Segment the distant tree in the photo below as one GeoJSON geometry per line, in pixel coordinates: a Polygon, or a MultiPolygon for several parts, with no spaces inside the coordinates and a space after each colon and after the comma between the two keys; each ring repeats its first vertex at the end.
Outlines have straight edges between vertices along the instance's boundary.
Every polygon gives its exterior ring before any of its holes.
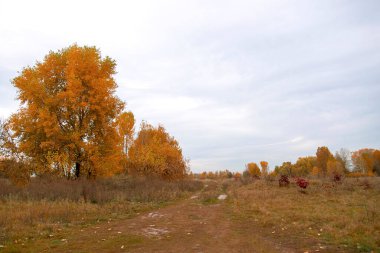
{"type": "Polygon", "coordinates": [[[210,170],[207,174],[207,178],[210,179],[215,179],[216,177],[216,173],[215,173],[211,171],[210,170]]]}
{"type": "Polygon", "coordinates": [[[246,164],[246,169],[251,176],[252,177],[260,177],[261,173],[259,166],[255,163],[253,162],[246,164]]]}
{"type": "Polygon", "coordinates": [[[371,176],[375,174],[375,173],[379,174],[380,166],[380,155],[379,150],[364,148],[366,149],[361,149],[356,151],[352,153],[352,160],[354,167],[354,171],[369,175],[371,176]]]}
{"type": "Polygon", "coordinates": [[[276,174],[280,175],[293,176],[294,174],[294,165],[290,162],[282,162],[284,163],[280,166],[276,166],[275,169],[276,174]]]}
{"type": "Polygon", "coordinates": [[[329,160],[333,160],[334,158],[333,156],[327,147],[323,146],[324,147],[318,147],[316,154],[316,164],[317,166],[320,170],[323,176],[326,176],[327,174],[327,164],[329,160]]]}
{"type": "Polygon", "coordinates": [[[335,158],[342,166],[344,170],[344,173],[348,173],[350,170],[351,165],[351,161],[350,157],[351,155],[349,150],[342,148],[341,147],[340,151],[336,152],[335,157],[335,158]]]}
{"type": "Polygon", "coordinates": [[[200,177],[200,179],[206,179],[207,177],[207,172],[203,171],[205,172],[203,172],[199,175],[200,177]]]}
{"type": "Polygon", "coordinates": [[[227,178],[232,178],[233,177],[233,173],[231,171],[227,170],[226,169],[226,174],[227,178]]]}
{"type": "Polygon", "coordinates": [[[92,178],[102,175],[111,175],[121,170],[122,143],[116,129],[116,120],[124,108],[124,103],[114,95],[117,85],[113,77],[115,73],[115,61],[108,57],[102,58],[99,50],[94,47],[81,47],[74,45],[56,52],[50,52],[42,62],[38,62],[32,67],[26,67],[18,77],[14,78],[12,82],[18,90],[18,98],[22,105],[17,113],[13,114],[9,121],[9,127],[16,144],[14,152],[28,157],[35,166],[34,173],[38,174],[58,172],[67,177],[79,177],[83,175],[92,178]]]}
{"type": "Polygon", "coordinates": [[[261,175],[265,176],[264,177],[268,175],[268,162],[264,161],[260,161],[261,171],[261,175]]]}
{"type": "Polygon", "coordinates": [[[236,180],[240,180],[242,175],[240,174],[242,173],[237,172],[233,174],[233,178],[236,180]]]}
{"type": "Polygon", "coordinates": [[[337,175],[343,175],[345,172],[345,170],[342,164],[342,163],[337,160],[333,159],[330,159],[327,163],[327,175],[330,175],[328,176],[333,177],[337,175]]]}
{"type": "Polygon", "coordinates": [[[133,113],[129,111],[130,112],[124,112],[120,114],[117,120],[118,127],[119,133],[122,136],[123,140],[123,149],[125,153],[126,154],[127,154],[129,146],[130,146],[133,140],[133,139],[135,120],[133,113]]]}
{"type": "Polygon", "coordinates": [[[312,173],[314,166],[315,168],[316,162],[316,157],[314,156],[309,156],[307,157],[299,157],[297,161],[294,166],[294,174],[297,176],[306,176],[312,173]]]}
{"type": "Polygon", "coordinates": [[[353,170],[355,172],[359,172],[365,174],[367,173],[367,169],[364,161],[362,158],[362,153],[367,152],[369,152],[368,149],[362,149],[352,152],[352,154],[353,170]]]}
{"type": "Polygon", "coordinates": [[[130,173],[135,174],[149,176],[157,176],[166,179],[171,180],[184,178],[187,172],[188,166],[182,154],[182,150],[174,137],[170,136],[162,126],[154,127],[151,125],[144,122],[141,125],[140,130],[137,137],[132,144],[128,152],[128,165],[130,173]]]}
{"type": "Polygon", "coordinates": [[[374,164],[374,171],[379,177],[380,175],[380,150],[376,150],[373,152],[374,164]]]}

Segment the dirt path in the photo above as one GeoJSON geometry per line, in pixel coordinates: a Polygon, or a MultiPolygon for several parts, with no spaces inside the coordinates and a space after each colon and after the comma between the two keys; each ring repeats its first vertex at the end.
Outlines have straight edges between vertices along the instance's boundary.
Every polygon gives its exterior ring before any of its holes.
{"type": "Polygon", "coordinates": [[[40,250],[44,252],[156,252],[226,252],[295,252],[263,237],[246,227],[238,225],[226,212],[226,207],[224,201],[209,205],[202,204],[198,199],[193,197],[180,203],[129,219],[114,221],[88,227],[79,231],[70,231],[65,238],[57,238],[40,250]]]}

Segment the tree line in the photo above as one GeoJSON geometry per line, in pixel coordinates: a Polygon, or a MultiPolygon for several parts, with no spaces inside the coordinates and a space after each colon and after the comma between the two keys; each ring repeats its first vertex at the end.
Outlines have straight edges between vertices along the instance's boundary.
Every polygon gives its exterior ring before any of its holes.
{"type": "Polygon", "coordinates": [[[353,152],[342,148],[333,155],[325,145],[317,149],[315,156],[299,157],[295,163],[289,162],[284,162],[279,166],[275,166],[273,170],[269,171],[269,165],[267,161],[260,161],[259,163],[251,162],[246,164],[245,169],[242,173],[238,172],[232,172],[228,170],[216,171],[217,172],[205,171],[191,176],[203,179],[232,178],[254,178],[269,177],[271,178],[284,175],[291,177],[305,177],[309,176],[326,178],[324,177],[344,176],[344,175],[353,177],[366,176],[380,176],[380,150],[365,148],[357,150],[353,152]]]}
{"type": "Polygon", "coordinates": [[[135,119],[133,113],[125,110],[125,103],[115,95],[117,84],[114,78],[116,71],[116,62],[108,57],[102,57],[100,51],[94,47],[72,46],[47,54],[42,62],[38,62],[33,66],[25,67],[20,74],[11,81],[16,88],[21,107],[6,120],[0,122],[0,176],[9,178],[18,183],[25,183],[33,176],[54,175],[70,179],[87,178],[93,179],[99,177],[123,173],[158,176],[167,179],[183,178],[187,174],[188,166],[178,142],[161,126],[155,127],[145,122],[141,124],[140,129],[135,137],[135,119]]]}

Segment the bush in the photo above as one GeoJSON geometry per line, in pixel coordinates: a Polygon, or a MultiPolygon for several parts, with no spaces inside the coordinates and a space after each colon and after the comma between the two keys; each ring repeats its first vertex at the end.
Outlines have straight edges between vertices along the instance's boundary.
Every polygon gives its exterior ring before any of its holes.
{"type": "Polygon", "coordinates": [[[333,180],[336,184],[337,183],[342,181],[342,175],[340,174],[334,174],[333,176],[333,180]]]}
{"type": "Polygon", "coordinates": [[[279,185],[280,187],[289,186],[290,182],[288,176],[284,175],[281,175],[281,176],[279,180],[279,185]]]}
{"type": "Polygon", "coordinates": [[[301,178],[297,178],[296,182],[299,187],[303,189],[306,189],[308,187],[309,183],[306,179],[301,178]]]}

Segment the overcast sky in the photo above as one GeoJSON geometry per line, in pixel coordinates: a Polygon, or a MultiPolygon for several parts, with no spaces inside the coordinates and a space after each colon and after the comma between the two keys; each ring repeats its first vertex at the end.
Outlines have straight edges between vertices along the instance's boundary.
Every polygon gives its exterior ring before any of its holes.
{"type": "Polygon", "coordinates": [[[192,171],[228,169],[235,171],[243,170],[246,163],[267,160],[271,169],[285,161],[295,161],[299,156],[314,155],[318,146],[326,145],[333,152],[343,147],[353,150],[365,147],[380,149],[380,1],[335,1],[331,0],[299,1],[227,1],[221,0],[153,1],[36,1],[0,0],[0,117],[5,118],[17,110],[16,91],[10,81],[26,65],[33,65],[51,50],[57,50],[73,44],[95,46],[101,50],[103,56],[109,56],[116,60],[118,73],[115,77],[119,86],[117,95],[127,103],[127,109],[134,112],[138,125],[143,119],[155,125],[161,123],[179,141],[185,156],[190,159],[192,171]]]}

